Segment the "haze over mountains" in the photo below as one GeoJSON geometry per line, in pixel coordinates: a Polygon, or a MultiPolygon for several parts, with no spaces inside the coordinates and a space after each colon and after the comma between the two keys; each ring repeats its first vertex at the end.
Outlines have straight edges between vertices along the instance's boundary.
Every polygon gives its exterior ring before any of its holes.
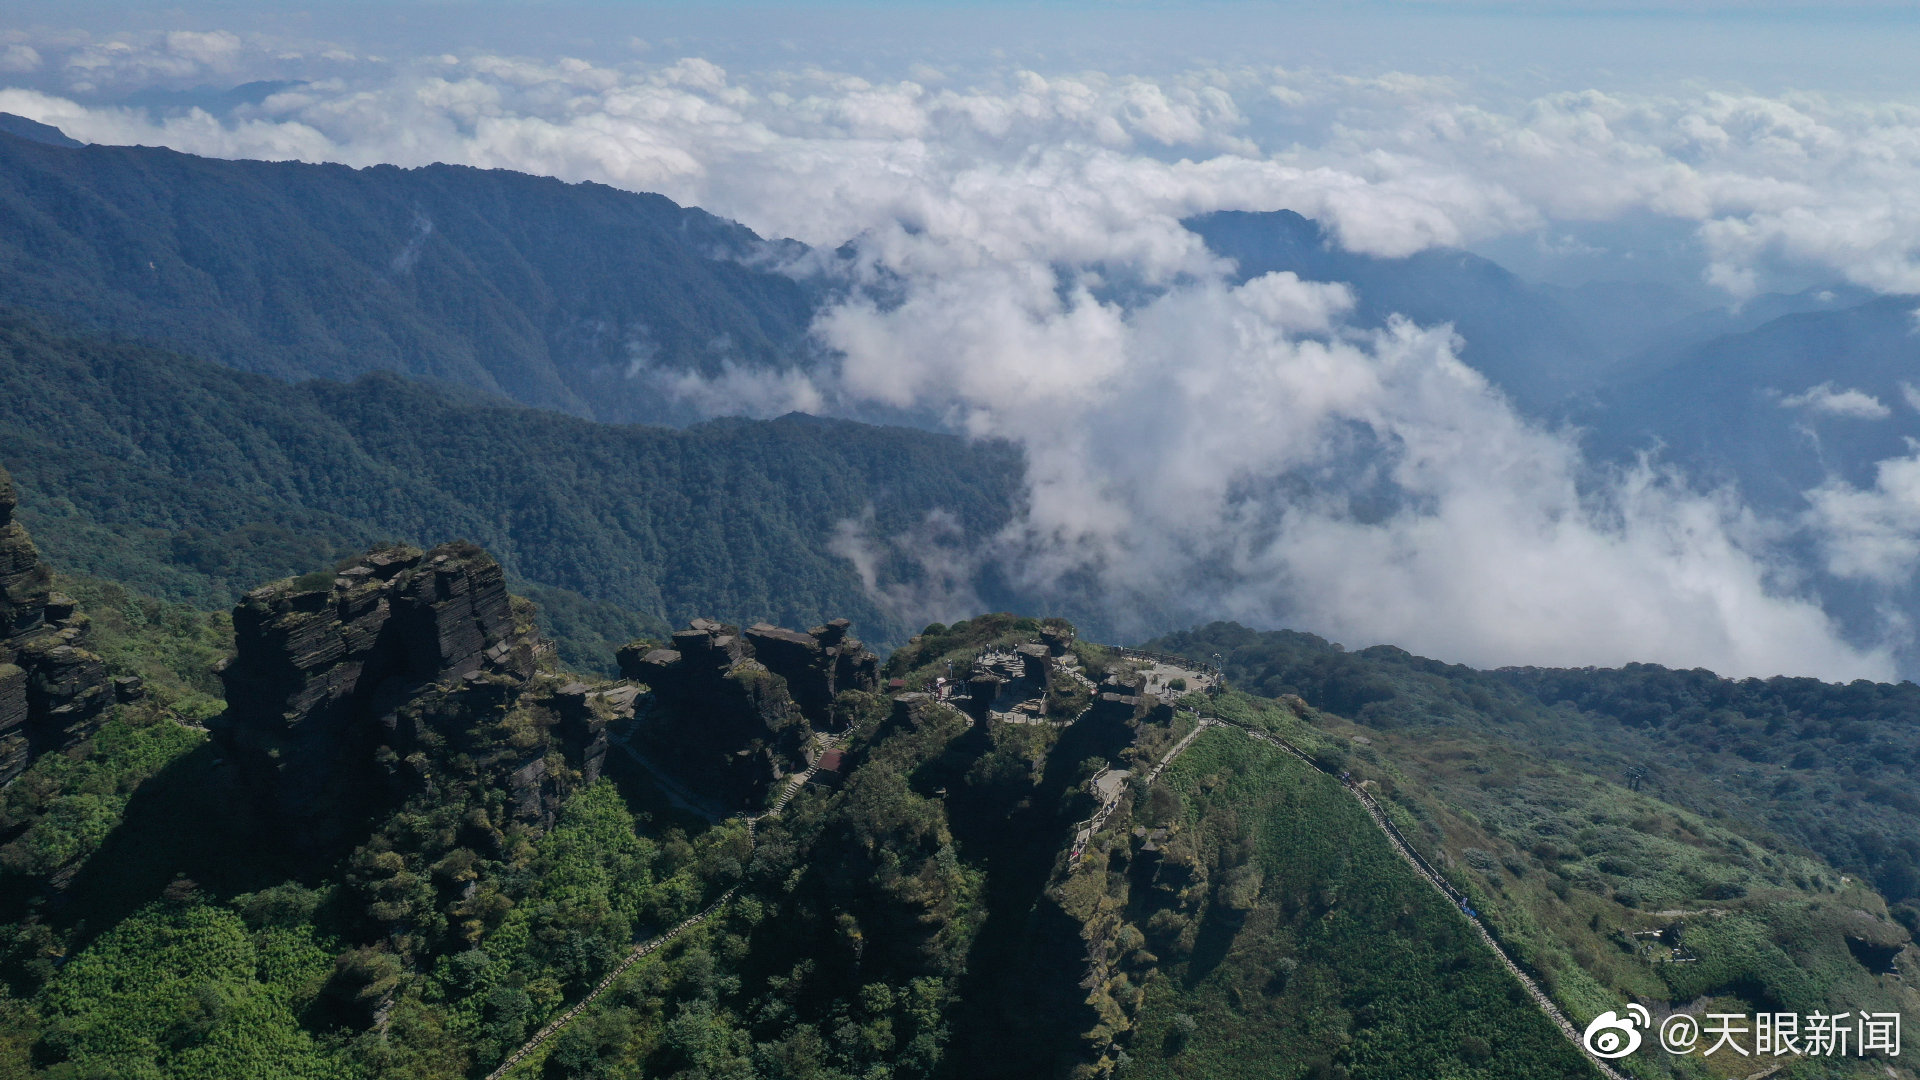
{"type": "MultiPolygon", "coordinates": [[[[0,1076],[161,1080],[1390,1080],[1693,1079],[1920,1080],[1920,798],[1920,651],[1912,625],[1920,560],[1920,214],[1920,115],[1891,99],[1594,83],[1438,66],[1275,67],[1327,38],[1264,5],[1270,38],[1171,70],[1085,46],[1112,22],[971,66],[954,40],[900,40],[846,65],[796,40],[739,71],[662,34],[683,12],[595,4],[591,40],[557,37],[578,9],[400,3],[333,41],[326,1],[209,31],[120,11],[110,33],[1,26],[0,121],[0,1076]],[[1851,1052],[1682,1055],[1657,1044],[1609,1062],[1593,1033],[1620,1016],[1857,1016],[1851,1052]]],[[[771,49],[779,18],[725,5],[738,40],[771,49]]]]}
{"type": "MultiPolygon", "coordinates": [[[[940,516],[868,519],[849,506],[842,545],[868,565],[914,566],[912,585],[874,592],[888,627],[961,614],[985,597],[1072,613],[1096,629],[1144,635],[1219,613],[1260,622],[1333,622],[1324,628],[1448,651],[1415,610],[1401,620],[1339,620],[1379,606],[1313,595],[1312,581],[1332,571],[1313,552],[1270,547],[1264,570],[1228,553],[1244,538],[1310,506],[1327,527],[1389,529],[1447,494],[1404,470],[1381,474],[1442,410],[1499,410],[1462,386],[1451,405],[1319,403],[1287,380],[1246,424],[1264,432],[1255,447],[1195,459],[1187,426],[1221,403],[1118,405],[1093,373],[1048,386],[1030,344],[955,327],[963,367],[937,376],[915,357],[914,286],[878,270],[868,237],[827,255],[644,194],[449,166],[415,170],[217,161],[150,147],[65,147],[42,131],[35,140],[0,135],[8,229],[0,245],[0,301],[284,379],[346,378],[381,369],[598,420],[684,423],[715,415],[773,416],[794,409],[1006,437],[1028,453],[1027,491],[994,531],[951,534],[940,516]],[[1106,535],[1046,515],[1091,498],[1123,516],[1106,535]],[[1153,535],[1197,527],[1198,554],[1158,553],[1153,535]],[[1299,496],[1330,483],[1345,491],[1336,510],[1299,496]],[[1220,469],[1198,489],[1165,470],[1220,469]],[[1202,519],[1161,516],[1198,495],[1202,519]],[[1357,422],[1373,433],[1356,441],[1332,434],[1357,422]],[[1092,577],[1067,572],[1072,563],[1106,567],[1092,577]],[[1092,441],[1061,438],[1084,422],[1092,441]],[[1166,459],[1134,458],[1157,442],[1166,459]]],[[[1290,275],[1336,289],[1288,302],[1332,305],[1292,331],[1377,355],[1395,318],[1454,334],[1460,357],[1542,429],[1570,423],[1597,464],[1632,469],[1644,451],[1685,471],[1669,502],[1693,484],[1729,484],[1730,497],[1789,528],[1773,551],[1818,595],[1850,644],[1685,646],[1655,599],[1595,651],[1578,633],[1540,657],[1522,655],[1503,630],[1457,639],[1463,658],[1563,661],[1653,656],[1753,671],[1801,660],[1827,672],[1846,651],[1908,654],[1901,622],[1912,558],[1881,539],[1903,512],[1875,468],[1902,456],[1913,413],[1902,388],[1915,343],[1903,302],[1840,286],[1696,311],[1627,284],[1535,287],[1480,256],[1438,248],[1396,258],[1350,252],[1314,221],[1285,212],[1206,214],[1186,222],[1214,255],[1232,260],[1229,290],[1290,275]]],[[[1104,309],[1138,335],[1178,314],[1179,289],[1111,275],[1104,309]]],[[[1539,527],[1561,496],[1544,487],[1519,517],[1482,519],[1490,546],[1539,527]]],[[[1772,600],[1770,618],[1812,629],[1806,602],[1772,600]]],[[[1382,393],[1417,392],[1405,366],[1382,368],[1382,393]]],[[[1462,573],[1460,589],[1503,588],[1500,569],[1462,573]]],[[[1150,365],[1195,386],[1175,350],[1150,365]]],[[[1647,551],[1634,574],[1685,556],[1647,551]]],[[[598,601],[628,597],[623,587],[587,591],[598,601]]],[[[1572,463],[1557,484],[1589,485],[1572,463]]]]}
{"type": "Polygon", "coordinates": [[[532,405],[612,421],[687,419],[701,415],[672,393],[674,373],[718,374],[731,364],[765,367],[799,362],[814,302],[800,283],[769,268],[794,254],[728,222],[651,197],[503,172],[453,168],[365,171],[295,164],[218,162],[151,148],[95,148],[81,153],[10,137],[0,149],[0,212],[8,220],[4,301],[149,339],[234,366],[288,378],[346,378],[381,369],[468,386],[532,405]]]}
{"type": "MultiPolygon", "coordinates": [[[[1028,490],[995,532],[948,532],[941,517],[865,520],[850,506],[843,546],[870,567],[893,560],[915,584],[876,592],[887,626],[958,615],[986,596],[1074,613],[1095,627],[1142,635],[1218,612],[1261,621],[1300,621],[1357,606],[1303,597],[1297,557],[1247,605],[1235,605],[1233,579],[1188,558],[1178,588],[1129,584],[1126,565],[1168,568],[1140,533],[1188,526],[1155,519],[1168,506],[1151,464],[1060,449],[1047,415],[1009,421],[1052,395],[1102,428],[1117,417],[1184,456],[1187,419],[1132,414],[1093,382],[1044,388],[1012,339],[980,363],[1009,366],[1003,390],[891,393],[884,386],[914,369],[913,345],[895,341],[895,359],[862,358],[864,335],[912,312],[912,293],[875,270],[859,239],[831,257],[644,194],[473,169],[372,169],[196,158],[157,148],[72,148],[44,134],[0,137],[10,229],[0,244],[0,300],[84,327],[125,334],[282,379],[342,379],[387,370],[602,421],[692,422],[708,415],[776,415],[791,408],[1007,436],[1029,454],[1028,490]],[[1125,532],[1069,541],[1032,515],[1075,495],[1045,487],[1061,470],[1113,469],[1090,490],[1129,506],[1125,532]],[[1061,559],[1093,559],[1109,568],[1093,579],[1034,572],[1061,559]],[[874,330],[848,329],[860,311],[872,311],[874,330]]],[[[1908,650],[1894,605],[1908,603],[1900,553],[1856,553],[1902,512],[1876,481],[1876,462],[1901,456],[1912,410],[1901,387],[1915,342],[1900,298],[1865,300],[1844,286],[1698,312],[1651,302],[1627,283],[1565,288],[1530,285],[1486,258],[1439,249],[1394,259],[1353,254],[1307,217],[1281,211],[1203,215],[1187,225],[1236,270],[1229,289],[1271,274],[1333,284],[1334,320],[1317,330],[1360,351],[1395,319],[1452,330],[1461,356],[1537,425],[1574,424],[1597,462],[1629,467],[1649,449],[1699,482],[1731,482],[1734,497],[1798,531],[1783,546],[1859,650],[1908,650]]],[[[1343,450],[1260,450],[1270,461],[1245,464],[1290,491],[1333,482],[1348,490],[1338,517],[1392,524],[1439,490],[1360,478],[1424,436],[1351,414],[1376,432],[1343,450]]],[[[1298,496],[1263,510],[1221,487],[1209,512],[1224,543],[1298,496]]],[[[1141,330],[1178,295],[1141,281],[1105,303],[1141,330]]],[[[1275,432],[1326,423],[1310,413],[1247,421],[1275,432]]],[[[1661,656],[1671,647],[1622,624],[1622,646],[1661,656]]],[[[633,600],[621,586],[587,591],[594,600],[633,600]]],[[[1544,659],[1579,659],[1572,641],[1544,659]]],[[[1775,604],[1789,625],[1806,615],[1775,604]]]]}

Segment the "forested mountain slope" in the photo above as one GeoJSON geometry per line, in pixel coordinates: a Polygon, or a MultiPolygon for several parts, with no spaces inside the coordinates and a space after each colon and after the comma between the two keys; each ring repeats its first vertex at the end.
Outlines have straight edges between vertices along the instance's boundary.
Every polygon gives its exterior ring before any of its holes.
{"type": "MultiPolygon", "coordinates": [[[[56,128],[0,130],[0,300],[280,378],[349,378],[378,369],[451,382],[526,403],[609,421],[684,422],[710,414],[716,402],[681,400],[674,376],[816,364],[808,330],[828,287],[803,244],[764,240],[743,227],[656,196],[505,171],[441,165],[412,169],[210,159],[159,148],[65,145],[56,128]]],[[[1296,213],[1224,211],[1186,221],[1215,253],[1235,261],[1239,279],[1277,271],[1354,286],[1358,322],[1372,326],[1395,314],[1460,331],[1463,357],[1530,410],[1558,416],[1569,393],[1599,393],[1598,423],[1610,445],[1659,436],[1675,446],[1704,437],[1772,462],[1728,414],[1752,408],[1776,378],[1787,395],[1828,377],[1864,381],[1884,399],[1898,388],[1876,373],[1911,350],[1871,317],[1857,289],[1757,299],[1738,312],[1691,310],[1686,302],[1617,283],[1573,290],[1533,286],[1489,259],[1447,248],[1387,259],[1344,251],[1324,227],[1296,213]],[[1706,423],[1693,429],[1667,415],[1676,401],[1701,403],[1706,423]],[[1748,334],[1770,312],[1829,308],[1771,324],[1748,334]],[[1723,357],[1755,353],[1752,371],[1723,357]],[[1779,373],[1781,359],[1803,367],[1779,373]]]]}
{"type": "Polygon", "coordinates": [[[1878,461],[1910,455],[1910,440],[1920,432],[1911,390],[1920,350],[1914,314],[1917,298],[1890,295],[1838,310],[1785,315],[1746,332],[1719,337],[1677,354],[1664,367],[1604,389],[1577,415],[1592,431],[1591,445],[1606,456],[1623,458],[1654,445],[1704,479],[1736,481],[1745,497],[1772,512],[1796,513],[1807,506],[1802,494],[1833,478],[1871,489],[1878,461]]]}
{"type": "Polygon", "coordinates": [[[938,508],[976,537],[1005,523],[1020,489],[1021,458],[1010,447],[911,430],[793,416],[773,421],[726,420],[682,430],[600,424],[543,411],[463,398],[382,372],[347,383],[290,384],[131,344],[63,336],[24,316],[0,317],[0,454],[28,496],[22,514],[56,563],[72,571],[101,575],[161,597],[218,607],[262,579],[307,569],[382,539],[426,544],[463,537],[490,547],[517,578],[577,595],[543,594],[568,639],[609,667],[611,647],[640,629],[625,612],[672,623],[702,614],[810,625],[835,612],[857,617],[877,642],[898,641],[907,631],[874,605],[850,561],[829,549],[838,524],[872,512],[875,531],[891,536],[938,508]]]}
{"type": "MultiPolygon", "coordinates": [[[[1205,668],[1081,642],[1065,622],[992,615],[923,630],[880,669],[839,622],[799,632],[707,622],[621,650],[621,681],[584,680],[560,665],[487,552],[458,542],[431,550],[386,546],[249,591],[228,617],[197,616],[88,579],[59,603],[69,626],[90,625],[115,696],[64,753],[40,753],[0,803],[0,1067],[55,1076],[482,1078],[526,1046],[515,1079],[1059,1077],[1593,1077],[1595,1070],[1453,901],[1461,894],[1576,1027],[1630,999],[1667,1011],[1914,1007],[1915,949],[1880,897],[1755,821],[1683,806],[1699,786],[1672,772],[1629,792],[1573,753],[1520,739],[1524,717],[1483,724],[1439,711],[1450,670],[1387,652],[1359,659],[1401,671],[1404,693],[1355,679],[1324,641],[1214,627],[1168,644],[1231,651],[1230,669],[1248,688],[1339,701],[1375,727],[1306,704],[1214,689],[1205,668]]],[[[1794,1062],[1789,1076],[1908,1077],[1903,1058],[1794,1062]]],[[[1631,1077],[1694,1076],[1674,1059],[1647,1054],[1619,1066],[1631,1077]]],[[[1532,695],[1475,672],[1493,689],[1472,709],[1532,695]]]]}
{"type": "Polygon", "coordinates": [[[441,165],[410,169],[207,159],[153,147],[61,147],[0,132],[0,301],[137,336],[236,367],[290,378],[349,378],[384,369],[476,387],[520,402],[613,421],[685,419],[648,371],[716,373],[728,362],[754,367],[800,363],[814,302],[806,286],[769,268],[805,250],[793,243],[768,243],[741,226],[663,198],[505,171],[441,165]]]}
{"type": "Polygon", "coordinates": [[[1912,684],[1830,684],[1807,678],[1725,680],[1703,670],[1677,671],[1640,663],[1616,670],[1512,668],[1489,672],[1437,662],[1382,645],[1350,653],[1313,635],[1287,631],[1260,633],[1230,622],[1156,639],[1154,647],[1200,656],[1221,654],[1236,685],[1269,696],[1295,695],[1310,706],[1376,729],[1424,740],[1475,734],[1498,739],[1662,799],[1731,830],[1758,829],[1820,856],[1840,871],[1869,877],[1908,927],[1920,933],[1920,801],[1913,796],[1913,771],[1920,766],[1920,688],[1912,684]]]}
{"type": "MultiPolygon", "coordinates": [[[[1406,838],[1464,894],[1500,941],[1577,1023],[1634,1000],[1661,1016],[1678,1011],[1763,1012],[1905,1011],[1920,1007],[1919,908],[1910,875],[1917,830],[1907,792],[1916,727],[1907,713],[1919,691],[1911,685],[1830,685],[1811,680],[1731,680],[1640,665],[1621,671],[1518,669],[1484,673],[1379,647],[1349,653],[1309,634],[1257,632],[1223,622],[1156,640],[1152,646],[1200,657],[1221,655],[1230,682],[1304,721],[1321,741],[1316,761],[1374,792],[1406,838]]],[[[1745,1076],[1739,1065],[1644,1052],[1617,1064],[1631,1076],[1745,1076]]],[[[1879,1064],[1780,1061],[1788,1076],[1882,1076],[1879,1064]]]]}
{"type": "MultiPolygon", "coordinates": [[[[112,710],[74,753],[41,758],[8,795],[0,850],[0,1063],[59,1075],[480,1078],[612,971],[623,971],[513,1076],[585,1078],[1232,1075],[1235,1058],[1292,1076],[1586,1077],[1590,1073],[1331,781],[1258,749],[1201,739],[1166,788],[1114,818],[1087,868],[1066,849],[1096,800],[1091,771],[1161,753],[1177,733],[1165,708],[1088,710],[1072,683],[1119,671],[1125,661],[1062,625],[1001,616],[941,629],[940,646],[908,652],[890,670],[916,684],[948,660],[965,663],[984,648],[1053,650],[1057,722],[986,722],[931,696],[881,694],[870,676],[843,686],[831,716],[800,700],[806,671],[769,650],[802,634],[761,633],[761,646],[712,625],[675,635],[673,667],[695,662],[694,638],[728,675],[692,696],[629,682],[585,683],[554,667],[483,551],[380,549],[343,566],[255,589],[233,612],[236,656],[219,666],[228,707],[189,727],[173,683],[112,710]],[[721,731],[747,741],[837,730],[844,751],[816,784],[759,779],[745,806],[709,817],[676,809],[665,775],[702,775],[695,747],[721,731]],[[1136,898],[1117,909],[1101,900],[1134,818],[1180,833],[1163,873],[1135,855],[1136,898]],[[1203,986],[1207,1010],[1180,1000],[1147,1005],[1153,1040],[1129,1056],[1141,1004],[1203,986]],[[1240,1043],[1224,1009],[1260,1010],[1269,1026],[1240,1043]]],[[[118,626],[109,662],[154,655],[204,632],[189,625],[118,626]]]]}

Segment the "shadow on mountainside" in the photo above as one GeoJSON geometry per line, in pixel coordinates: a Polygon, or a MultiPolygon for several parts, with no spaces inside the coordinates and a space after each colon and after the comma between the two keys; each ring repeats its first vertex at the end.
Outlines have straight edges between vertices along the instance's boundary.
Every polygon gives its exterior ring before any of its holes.
{"type": "Polygon", "coordinates": [[[978,782],[973,765],[991,751],[992,735],[980,728],[955,743],[947,757],[930,764],[916,784],[945,785],[954,836],[966,860],[987,870],[987,918],[969,954],[945,1066],[950,1076],[1007,1078],[1064,1075],[1083,1055],[1082,1034],[1099,1021],[1080,984],[1087,965],[1081,925],[1045,893],[1062,853],[1070,844],[1075,824],[1093,810],[1093,799],[1079,788],[1081,764],[1091,758],[1111,760],[1132,738],[1125,725],[1082,722],[1062,731],[1045,758],[1039,784],[978,782]]]}

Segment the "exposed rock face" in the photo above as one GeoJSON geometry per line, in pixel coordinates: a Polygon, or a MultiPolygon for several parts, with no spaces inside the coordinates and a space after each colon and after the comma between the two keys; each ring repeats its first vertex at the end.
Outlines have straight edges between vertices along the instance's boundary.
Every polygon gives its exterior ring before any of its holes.
{"type": "Polygon", "coordinates": [[[985,672],[977,672],[970,675],[965,682],[966,692],[965,711],[977,721],[987,721],[1007,682],[998,675],[985,672]]]}
{"type": "Polygon", "coordinates": [[[1093,709],[1091,716],[1096,720],[1128,722],[1134,719],[1139,710],[1141,700],[1138,696],[1119,694],[1108,690],[1097,695],[1092,703],[1093,709]]]}
{"type": "Polygon", "coordinates": [[[1160,695],[1148,691],[1146,676],[1135,672],[1115,672],[1109,674],[1099,685],[1093,703],[1093,717],[1097,719],[1120,721],[1143,721],[1156,723],[1169,722],[1173,714],[1171,703],[1160,695]]]}
{"type": "Polygon", "coordinates": [[[523,678],[533,674],[533,641],[517,631],[500,567],[480,549],[467,545],[446,545],[424,555],[413,548],[375,552],[330,578],[314,575],[266,586],[251,593],[234,609],[236,655],[223,673],[231,716],[245,724],[279,720],[305,725],[354,708],[385,687],[405,692],[446,675],[463,675],[490,667],[523,678]]]}
{"type": "Polygon", "coordinates": [[[1076,637],[1076,631],[1070,626],[1044,626],[1040,631],[1041,642],[1045,645],[1050,655],[1057,657],[1063,656],[1069,651],[1076,637]]]}
{"type": "Polygon", "coordinates": [[[425,553],[407,547],[374,551],[333,575],[310,575],[266,586],[247,595],[234,611],[236,654],[221,672],[229,705],[217,732],[261,801],[277,813],[300,822],[316,847],[336,842],[355,815],[404,795],[411,785],[430,782],[436,757],[457,754],[502,771],[519,816],[532,821],[551,818],[563,780],[548,759],[556,749],[569,772],[595,780],[605,753],[605,725],[617,709],[578,689],[536,679],[537,657],[547,647],[535,637],[528,611],[515,609],[497,562],[474,545],[455,543],[425,553]]]}
{"type": "Polygon", "coordinates": [[[987,721],[994,712],[1027,711],[1036,718],[1043,713],[1043,700],[1054,678],[1050,654],[1045,646],[1038,644],[1024,644],[1015,647],[1011,653],[989,650],[977,658],[965,682],[966,699],[960,706],[978,721],[987,721]]]}
{"type": "Polygon", "coordinates": [[[1026,644],[1015,647],[1015,655],[1020,660],[1024,677],[1027,681],[1037,683],[1044,687],[1048,685],[1051,673],[1050,652],[1047,646],[1040,644],[1026,644]]]}
{"type": "Polygon", "coordinates": [[[804,634],[762,623],[750,627],[745,634],[756,659],[787,682],[789,693],[815,728],[832,730],[840,726],[840,718],[835,714],[834,701],[841,690],[875,691],[879,683],[879,657],[865,649],[860,641],[848,635],[851,623],[843,617],[814,628],[804,634]]]}
{"type": "Polygon", "coordinates": [[[88,620],[71,599],[50,590],[51,575],[24,528],[12,517],[18,501],[10,476],[0,468],[0,783],[10,782],[38,755],[74,745],[93,731],[103,710],[114,700],[102,658],[86,649],[88,620]]]}
{"type": "Polygon", "coordinates": [[[653,700],[634,736],[634,745],[705,790],[742,805],[756,801],[777,778],[805,767],[813,732],[839,727],[834,701],[844,690],[874,691],[878,685],[878,658],[847,633],[851,623],[840,618],[805,634],[760,623],[742,633],[734,626],[697,618],[662,649],[638,642],[621,649],[618,658],[623,676],[650,686],[653,700]]]}

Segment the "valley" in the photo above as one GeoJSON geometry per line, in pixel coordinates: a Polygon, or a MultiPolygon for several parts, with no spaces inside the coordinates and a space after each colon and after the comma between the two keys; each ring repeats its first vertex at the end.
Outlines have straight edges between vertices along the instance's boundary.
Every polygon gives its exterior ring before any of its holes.
{"type": "MultiPolygon", "coordinates": [[[[221,1055],[293,1075],[593,1076],[619,1062],[723,1061],[802,1053],[818,1068],[911,1050],[927,1075],[1237,1075],[1240,1068],[1388,1074],[1450,1066],[1478,1075],[1662,1075],[1657,1058],[1596,1064],[1579,1049],[1579,1028],[1613,993],[1675,1011],[1713,1001],[1804,1008],[1835,996],[1902,1007],[1920,954],[1883,900],[1749,827],[1738,837],[1641,793],[1613,795],[1667,818],[1747,883],[1633,891],[1566,874],[1543,845],[1513,850],[1489,833],[1498,813],[1429,769],[1437,746],[1326,714],[1298,695],[1248,696],[1245,641],[1162,641],[1145,653],[1081,641],[1069,624],[999,615],[925,629],[880,666],[840,621],[803,633],[698,620],[669,639],[622,649],[624,680],[588,682],[566,671],[490,557],[470,544],[425,551],[392,546],[247,593],[212,654],[159,644],[203,634],[190,622],[117,623],[95,680],[150,688],[130,704],[93,706],[66,753],[38,749],[9,793],[10,841],[0,852],[16,938],[8,979],[73,1034],[15,1036],[72,1062],[148,1060],[203,1075],[221,1055]],[[226,926],[263,935],[253,947],[304,949],[304,983],[246,968],[205,983],[286,1003],[267,1042],[216,1009],[208,1026],[124,1041],[121,1012],[139,1000],[182,1002],[193,982],[110,989],[91,971],[150,933],[195,936],[226,926]],[[1600,955],[1591,944],[1684,922],[1699,968],[1600,955]],[[122,777],[104,831],[66,831],[97,775],[122,777]],[[1752,928],[1799,926],[1788,975],[1753,950],[1752,928]],[[227,822],[189,845],[136,840],[177,830],[184,812],[227,822]],[[196,712],[206,659],[224,650],[220,713],[196,712]],[[729,809],[721,820],[687,811],[672,786],[729,809]],[[70,973],[17,950],[26,943],[83,961],[70,973]],[[1872,976],[1850,954],[1868,945],[1890,959],[1872,976]],[[1226,680],[1179,649],[1226,658],[1226,680]],[[652,771],[614,749],[615,741],[646,747],[652,771]],[[1246,1031],[1280,1024],[1251,1056],[1246,1031]],[[1559,928],[1591,907],[1589,934],[1559,928]],[[867,1025],[821,1028],[839,1009],[867,1025]],[[697,969],[712,989],[683,997],[697,969]]],[[[1599,782],[1560,760],[1568,791],[1599,782]]]]}
{"type": "MultiPolygon", "coordinates": [[[[1318,512],[1345,608],[1413,603],[1364,588],[1449,538],[1416,529],[1383,556],[1366,542],[1452,497],[1404,481],[1481,437],[1581,464],[1563,475],[1508,457],[1470,479],[1467,517],[1496,516],[1538,482],[1551,527],[1582,516],[1649,450],[1724,487],[1766,591],[1749,595],[1682,558],[1713,600],[1805,601],[1818,629],[1909,667],[1911,581],[1865,587],[1809,524],[1810,492],[1859,497],[1910,445],[1911,298],[1843,286],[1752,297],[1736,311],[1622,282],[1548,287],[1454,246],[1389,256],[1346,250],[1333,218],[1228,209],[1173,218],[1195,261],[1157,279],[1102,264],[1060,268],[1020,319],[1097,343],[1100,364],[1175,343],[1136,417],[1118,372],[1062,383],[1010,333],[954,379],[906,346],[880,371],[826,344],[835,318],[878,340],[923,297],[889,256],[923,241],[917,223],[811,248],[654,195],[497,169],[221,160],[152,147],[85,145],[15,117],[0,127],[0,1077],[154,1080],[1163,1080],[1911,1080],[1915,1053],[1705,1055],[1663,1050],[1654,1027],[1681,1016],[1920,1015],[1920,686],[1651,665],[1484,668],[1176,613],[1203,601],[1284,626],[1247,581],[1291,595],[1323,585],[1266,546],[1318,512]],[[1587,1028],[1622,1010],[1649,1020],[1640,1051],[1598,1057],[1587,1028]],[[1267,346],[1238,368],[1205,366],[1228,338],[1267,346]],[[1302,442],[1298,457],[1240,456],[1253,436],[1302,442]],[[1416,432],[1393,412],[1475,404],[1416,432]],[[1324,394],[1350,404],[1306,418],[1277,408],[1324,394]],[[1366,396],[1412,371],[1413,401],[1366,396]],[[1142,533],[1128,499],[1165,503],[1142,533]]],[[[1460,628],[1496,612],[1447,583],[1433,589],[1460,628]]],[[[931,330],[961,342],[1006,311],[986,302],[931,330]]],[[[1660,519],[1691,543],[1704,518],[1660,519]]],[[[1904,558],[1896,519],[1878,552],[1904,558]]]]}

